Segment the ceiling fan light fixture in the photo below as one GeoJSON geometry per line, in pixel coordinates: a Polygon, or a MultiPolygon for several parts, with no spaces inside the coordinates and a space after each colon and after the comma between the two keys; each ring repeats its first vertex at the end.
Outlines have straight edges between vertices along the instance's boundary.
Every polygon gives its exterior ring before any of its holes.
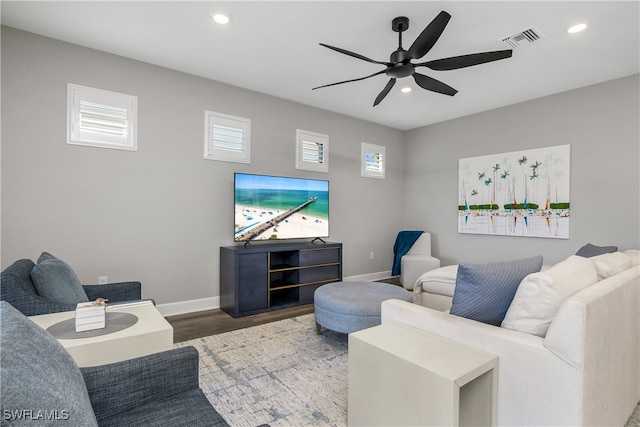
{"type": "Polygon", "coordinates": [[[587,28],[587,24],[585,23],[580,23],[574,25],[569,28],[568,28],[567,32],[571,34],[579,33],[587,28]]]}
{"type": "Polygon", "coordinates": [[[223,11],[216,11],[211,14],[212,20],[216,23],[221,25],[225,25],[230,23],[232,19],[231,15],[227,12],[223,11]]]}
{"type": "Polygon", "coordinates": [[[404,86],[406,87],[402,87],[400,90],[402,93],[407,94],[411,92],[412,92],[412,88],[408,86],[404,86]]]}

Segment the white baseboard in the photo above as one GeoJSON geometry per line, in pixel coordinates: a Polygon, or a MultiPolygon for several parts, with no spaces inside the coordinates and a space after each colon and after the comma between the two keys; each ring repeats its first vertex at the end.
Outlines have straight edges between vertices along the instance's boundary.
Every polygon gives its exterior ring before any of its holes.
{"type": "Polygon", "coordinates": [[[385,271],[353,276],[345,277],[344,276],[343,281],[374,281],[391,278],[391,270],[385,271]]]}
{"type": "Polygon", "coordinates": [[[220,308],[220,296],[212,297],[194,300],[190,300],[163,304],[158,304],[157,308],[163,316],[170,316],[214,309],[220,308]]]}
{"type": "MultiPolygon", "coordinates": [[[[220,308],[220,296],[212,297],[194,300],[189,300],[163,304],[158,304],[157,308],[163,316],[171,316],[220,308]]],[[[383,271],[381,272],[371,273],[360,275],[345,277],[343,277],[343,281],[373,281],[391,278],[391,271],[383,271]]]]}

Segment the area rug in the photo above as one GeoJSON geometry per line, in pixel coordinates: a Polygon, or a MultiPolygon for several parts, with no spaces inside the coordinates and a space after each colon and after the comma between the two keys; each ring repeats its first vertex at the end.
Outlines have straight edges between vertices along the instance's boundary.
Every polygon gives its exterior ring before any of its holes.
{"type": "Polygon", "coordinates": [[[235,427],[253,427],[263,424],[278,426],[346,426],[347,416],[347,336],[329,331],[317,336],[313,313],[297,317],[221,334],[178,343],[176,347],[191,345],[197,348],[200,354],[200,385],[210,402],[229,424],[235,427]]]}
{"type": "MultiPolygon", "coordinates": [[[[176,347],[191,345],[197,348],[200,354],[200,385],[210,402],[232,427],[255,427],[265,423],[274,427],[283,426],[347,426],[347,335],[327,331],[321,336],[316,335],[315,322],[312,314],[302,316],[226,333],[177,343],[176,347]]],[[[640,404],[638,406],[624,427],[640,427],[640,404]]]]}

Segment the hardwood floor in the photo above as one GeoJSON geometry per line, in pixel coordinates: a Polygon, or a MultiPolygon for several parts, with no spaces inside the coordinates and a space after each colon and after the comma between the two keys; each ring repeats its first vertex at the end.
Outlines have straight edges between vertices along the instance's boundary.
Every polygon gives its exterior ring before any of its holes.
{"type": "Polygon", "coordinates": [[[174,342],[180,342],[202,337],[231,331],[298,316],[314,312],[314,308],[313,304],[306,305],[294,307],[238,318],[234,318],[220,309],[216,309],[190,313],[186,314],[166,317],[167,321],[171,324],[174,329],[174,342]]]}
{"type": "MultiPolygon", "coordinates": [[[[166,317],[167,321],[171,324],[174,329],[174,343],[185,341],[206,336],[218,334],[231,331],[298,316],[314,312],[314,308],[313,304],[306,305],[282,309],[264,313],[238,318],[234,318],[220,309],[216,309],[190,313],[179,315],[166,317]]],[[[400,286],[398,277],[393,277],[378,281],[388,283],[400,286]]]]}

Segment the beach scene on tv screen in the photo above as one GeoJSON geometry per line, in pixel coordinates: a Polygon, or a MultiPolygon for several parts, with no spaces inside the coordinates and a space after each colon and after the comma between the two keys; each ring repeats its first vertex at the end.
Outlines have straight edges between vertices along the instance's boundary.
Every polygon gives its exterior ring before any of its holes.
{"type": "Polygon", "coordinates": [[[329,237],[329,182],[322,180],[243,174],[235,174],[235,227],[234,240],[237,241],[329,237]]]}

